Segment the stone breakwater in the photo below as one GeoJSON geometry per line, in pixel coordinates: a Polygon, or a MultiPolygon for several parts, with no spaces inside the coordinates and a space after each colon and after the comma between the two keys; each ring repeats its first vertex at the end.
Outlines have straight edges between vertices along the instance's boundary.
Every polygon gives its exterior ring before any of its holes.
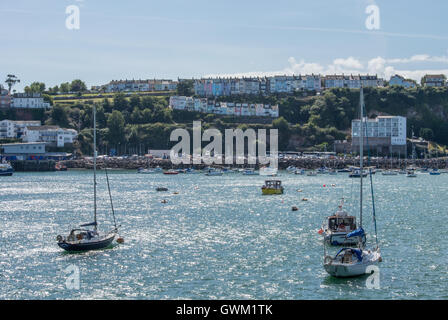
{"type": "MultiPolygon", "coordinates": [[[[196,165],[187,165],[183,164],[177,165],[173,165],[169,159],[151,159],[140,157],[137,159],[121,159],[113,158],[97,160],[97,166],[99,169],[103,168],[138,170],[138,168],[154,168],[158,166],[164,169],[172,169],[193,167],[201,169],[208,166],[206,164],[196,165]]],[[[331,160],[303,158],[297,159],[279,160],[278,164],[280,169],[285,169],[290,166],[294,166],[298,168],[309,169],[316,169],[325,166],[329,168],[342,169],[351,166],[359,166],[359,159],[341,159],[331,160]]],[[[435,168],[443,169],[447,167],[448,158],[434,158],[432,159],[423,159],[412,161],[408,161],[408,166],[435,168]]],[[[93,159],[78,159],[62,161],[69,169],[93,169],[93,159]]],[[[391,159],[379,159],[371,161],[369,165],[383,169],[391,169],[391,159]]],[[[405,168],[405,161],[396,159],[392,161],[392,169],[405,168]]],[[[250,165],[212,165],[212,167],[247,167],[250,165]]],[[[364,166],[368,165],[367,159],[364,166]]]]}

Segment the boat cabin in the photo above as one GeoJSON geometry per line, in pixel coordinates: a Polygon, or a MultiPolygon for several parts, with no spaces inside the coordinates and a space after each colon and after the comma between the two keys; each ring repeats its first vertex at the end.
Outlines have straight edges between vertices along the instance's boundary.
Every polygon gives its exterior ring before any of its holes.
{"type": "Polygon", "coordinates": [[[328,229],[334,232],[350,232],[355,230],[356,228],[356,218],[353,216],[345,216],[336,215],[328,217],[328,229]]]}
{"type": "Polygon", "coordinates": [[[282,189],[281,182],[280,180],[266,180],[264,186],[261,188],[278,189],[282,189]]]}
{"type": "Polygon", "coordinates": [[[67,238],[68,241],[85,240],[89,240],[98,236],[98,233],[95,231],[84,229],[72,229],[68,237],[67,238]]]}

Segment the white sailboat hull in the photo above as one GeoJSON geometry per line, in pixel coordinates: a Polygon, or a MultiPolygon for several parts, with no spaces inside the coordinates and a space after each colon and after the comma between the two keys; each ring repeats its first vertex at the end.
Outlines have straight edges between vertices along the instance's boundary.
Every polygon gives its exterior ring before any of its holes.
{"type": "Polygon", "coordinates": [[[363,251],[363,257],[362,261],[357,261],[350,263],[343,263],[339,261],[332,261],[324,263],[324,267],[328,274],[335,277],[351,277],[363,275],[369,273],[367,269],[369,266],[376,265],[381,261],[381,256],[379,251],[375,251],[368,253],[368,251],[363,251]]]}

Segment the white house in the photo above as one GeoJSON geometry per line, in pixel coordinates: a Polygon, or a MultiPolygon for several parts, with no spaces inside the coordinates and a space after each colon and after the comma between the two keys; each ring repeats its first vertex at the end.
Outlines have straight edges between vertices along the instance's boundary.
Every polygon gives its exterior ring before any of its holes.
{"type": "Polygon", "coordinates": [[[36,126],[40,126],[42,122],[38,121],[17,121],[9,120],[5,119],[5,120],[0,121],[0,138],[20,138],[23,134],[26,127],[36,126]]]}
{"type": "Polygon", "coordinates": [[[44,142],[51,146],[63,147],[67,144],[72,144],[77,136],[77,131],[73,129],[64,129],[57,126],[39,126],[37,127],[26,127],[24,133],[22,137],[22,142],[44,142]]]}
{"type": "Polygon", "coordinates": [[[23,93],[18,93],[13,95],[11,99],[11,108],[26,108],[37,109],[42,108],[47,109],[45,108],[50,108],[50,104],[48,102],[44,102],[43,97],[38,93],[33,93],[29,94],[23,93]]]}
{"type": "Polygon", "coordinates": [[[423,77],[422,81],[422,85],[429,87],[441,87],[445,86],[446,82],[446,76],[442,74],[438,74],[430,75],[432,74],[427,74],[423,77]]]}

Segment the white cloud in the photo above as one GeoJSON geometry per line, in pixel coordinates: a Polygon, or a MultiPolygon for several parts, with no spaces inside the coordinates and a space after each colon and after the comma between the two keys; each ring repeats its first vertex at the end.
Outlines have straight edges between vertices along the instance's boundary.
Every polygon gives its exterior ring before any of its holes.
{"type": "Polygon", "coordinates": [[[206,75],[206,77],[213,77],[217,76],[226,77],[247,77],[301,74],[320,74],[324,75],[333,74],[375,74],[387,80],[393,75],[398,74],[403,76],[420,82],[421,78],[426,74],[448,74],[448,68],[440,69],[414,69],[410,68],[404,69],[398,68],[394,65],[399,65],[417,63],[438,63],[443,64],[448,63],[448,56],[432,56],[425,54],[420,54],[409,57],[389,59],[379,56],[368,60],[366,66],[359,60],[353,57],[334,59],[332,63],[326,66],[315,62],[306,62],[303,58],[298,61],[293,57],[288,58],[289,66],[280,71],[260,72],[253,72],[226,74],[220,74],[206,75]]]}

